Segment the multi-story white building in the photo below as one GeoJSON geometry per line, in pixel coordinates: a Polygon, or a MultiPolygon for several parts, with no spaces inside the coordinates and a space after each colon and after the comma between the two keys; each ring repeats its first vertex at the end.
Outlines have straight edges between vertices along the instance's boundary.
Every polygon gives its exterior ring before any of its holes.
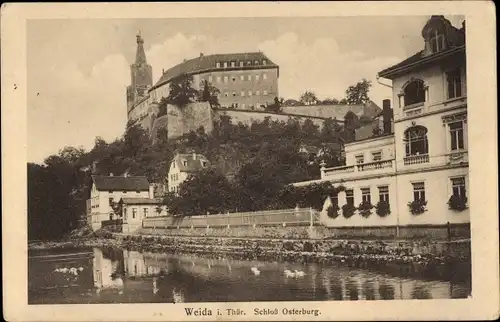
{"type": "Polygon", "coordinates": [[[171,192],[178,193],[180,184],[185,181],[190,173],[201,170],[210,166],[210,163],[206,157],[200,154],[192,153],[188,154],[179,154],[175,155],[170,165],[168,176],[168,191],[171,192]]]}
{"type": "MultiPolygon", "coordinates": [[[[346,166],[321,169],[321,181],[330,181],[344,186],[347,191],[339,193],[337,203],[340,208],[348,202],[357,208],[363,200],[376,206],[380,200],[387,200],[390,206],[390,215],[378,216],[374,208],[368,216],[361,216],[359,209],[348,219],[341,215],[335,218],[323,217],[327,225],[333,227],[397,227],[397,232],[406,232],[415,227],[424,228],[428,231],[441,231],[445,228],[464,228],[467,233],[470,220],[467,198],[468,176],[467,104],[466,88],[465,22],[461,29],[453,27],[449,21],[442,16],[432,16],[422,30],[422,50],[405,60],[380,72],[379,77],[391,80],[393,91],[393,133],[388,119],[391,113],[383,113],[386,118],[382,134],[345,144],[346,166]]],[[[383,111],[389,111],[390,102],[385,100],[383,111]]],[[[302,182],[295,185],[306,185],[312,182],[302,182]]]]}
{"type": "MultiPolygon", "coordinates": [[[[146,177],[142,176],[117,176],[111,175],[107,176],[93,175],[92,178],[90,197],[87,201],[87,221],[91,226],[94,231],[101,228],[103,221],[118,219],[123,219],[123,226],[127,228],[126,231],[140,226],[143,218],[158,215],[157,207],[162,205],[162,200],[154,198],[154,185],[150,185],[146,177]]],[[[166,213],[163,206],[162,214],[166,213]]]]}

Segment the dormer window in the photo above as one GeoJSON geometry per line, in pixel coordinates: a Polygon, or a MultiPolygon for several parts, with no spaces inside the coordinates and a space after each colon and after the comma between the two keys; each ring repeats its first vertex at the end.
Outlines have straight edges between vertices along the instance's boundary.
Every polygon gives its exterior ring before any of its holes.
{"type": "Polygon", "coordinates": [[[257,60],[255,60],[254,64],[257,65],[259,64],[259,61],[257,60]]]}
{"type": "Polygon", "coordinates": [[[202,161],[201,164],[202,162],[202,167],[206,167],[207,163],[206,161],[202,161]]]}
{"type": "Polygon", "coordinates": [[[251,65],[251,61],[247,61],[247,65],[250,66],[251,65]]]}
{"type": "Polygon", "coordinates": [[[265,61],[264,59],[262,62],[262,65],[266,65],[267,63],[266,59],[265,61]]]}
{"type": "Polygon", "coordinates": [[[227,62],[224,62],[224,68],[227,68],[228,64],[227,62]]]}
{"type": "Polygon", "coordinates": [[[221,63],[219,62],[216,63],[216,68],[220,68],[221,67],[221,63]]]}
{"type": "Polygon", "coordinates": [[[437,29],[436,31],[435,29],[433,36],[429,39],[430,47],[432,53],[436,53],[441,51],[445,49],[445,38],[443,34],[438,33],[437,29]]]}
{"type": "Polygon", "coordinates": [[[244,62],[242,61],[240,61],[239,64],[240,67],[244,67],[244,62]]]}
{"type": "Polygon", "coordinates": [[[404,107],[416,104],[425,102],[425,88],[424,83],[422,80],[416,79],[411,81],[405,86],[403,90],[404,96],[404,107]]]}
{"type": "Polygon", "coordinates": [[[235,67],[235,63],[236,64],[233,60],[231,63],[231,67],[235,67]]]}

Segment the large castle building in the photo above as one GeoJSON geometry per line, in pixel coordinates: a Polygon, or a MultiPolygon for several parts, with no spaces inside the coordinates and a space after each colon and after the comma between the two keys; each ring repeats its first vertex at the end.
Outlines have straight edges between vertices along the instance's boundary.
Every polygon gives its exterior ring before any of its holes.
{"type": "Polygon", "coordinates": [[[144,41],[140,35],[137,35],[137,49],[135,63],[131,65],[131,85],[127,87],[127,117],[129,124],[135,124],[139,122],[146,128],[150,127],[149,120],[154,110],[154,106],[160,102],[161,98],[169,95],[170,83],[182,75],[192,76],[193,80],[192,87],[197,90],[201,90],[205,80],[220,91],[218,99],[221,107],[240,109],[260,109],[268,104],[272,104],[278,95],[278,88],[279,66],[273,62],[262,52],[205,55],[201,54],[196,58],[187,60],[165,71],[157,82],[153,86],[152,75],[152,67],[147,62],[143,45],[144,41]]]}

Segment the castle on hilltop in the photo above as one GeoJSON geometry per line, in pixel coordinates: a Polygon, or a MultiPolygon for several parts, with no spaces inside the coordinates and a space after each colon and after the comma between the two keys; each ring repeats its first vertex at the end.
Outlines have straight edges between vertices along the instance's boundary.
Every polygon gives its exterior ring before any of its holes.
{"type": "Polygon", "coordinates": [[[229,115],[235,122],[249,123],[270,117],[274,120],[286,120],[290,117],[303,121],[308,118],[321,127],[327,118],[335,119],[342,124],[345,115],[349,110],[360,116],[375,117],[382,110],[373,102],[357,105],[332,105],[284,106],[281,113],[266,112],[266,106],[274,103],[275,98],[279,97],[278,82],[280,67],[261,52],[254,52],[206,55],[202,53],[197,57],[183,62],[163,72],[158,81],[153,86],[152,67],[147,62],[142,35],[137,36],[137,46],[135,62],[131,66],[131,85],[127,87],[127,115],[128,125],[138,124],[149,132],[154,139],[159,128],[167,127],[169,137],[177,137],[202,127],[207,133],[212,130],[214,121],[222,114],[229,115]],[[205,81],[220,90],[218,98],[220,106],[214,109],[206,102],[192,103],[182,109],[173,105],[168,105],[166,115],[159,116],[159,103],[163,97],[168,97],[171,82],[183,75],[193,76],[193,89],[201,90],[205,81]]]}

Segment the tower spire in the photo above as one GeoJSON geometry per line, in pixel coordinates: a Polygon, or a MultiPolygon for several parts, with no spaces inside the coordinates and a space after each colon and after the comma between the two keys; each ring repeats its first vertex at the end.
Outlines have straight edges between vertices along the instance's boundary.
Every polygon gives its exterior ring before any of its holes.
{"type": "Polygon", "coordinates": [[[147,64],[146,56],[145,53],[143,45],[144,41],[141,34],[141,31],[138,31],[138,33],[136,37],[137,39],[137,45],[136,58],[135,62],[137,65],[142,64],[147,64]]]}

